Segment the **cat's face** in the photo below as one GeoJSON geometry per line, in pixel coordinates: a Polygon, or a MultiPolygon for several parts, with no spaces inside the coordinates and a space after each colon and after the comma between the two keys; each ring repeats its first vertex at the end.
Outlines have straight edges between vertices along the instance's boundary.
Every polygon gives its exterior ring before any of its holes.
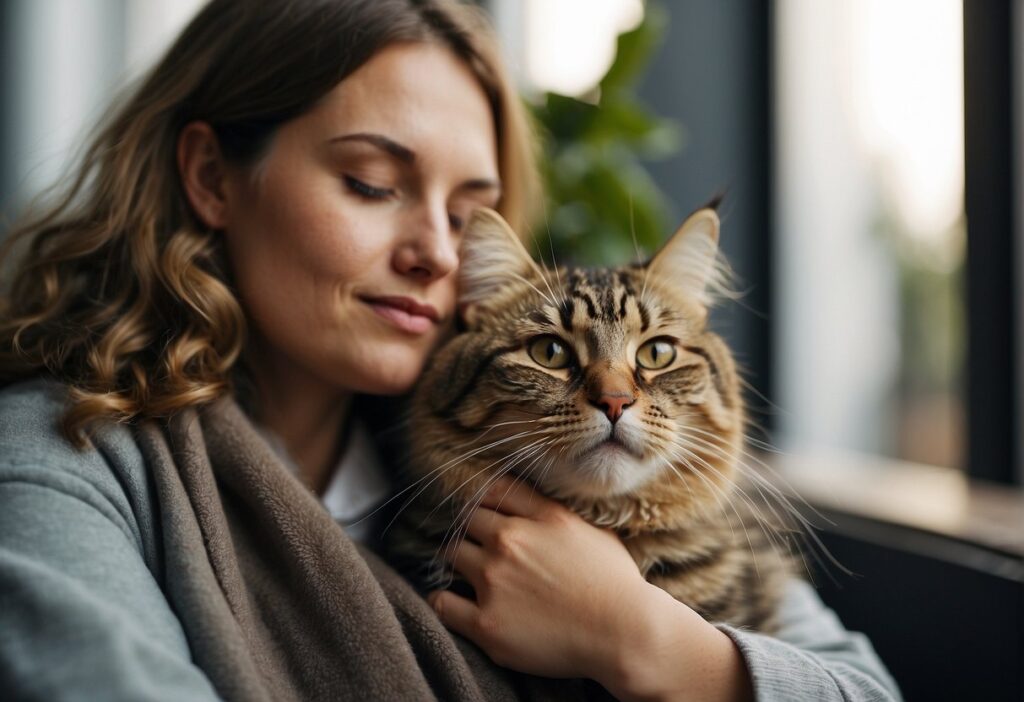
{"type": "Polygon", "coordinates": [[[711,209],[692,216],[649,264],[606,269],[546,271],[536,265],[496,214],[480,212],[469,227],[464,247],[460,297],[468,330],[441,354],[431,374],[431,406],[454,428],[485,435],[483,455],[495,458],[489,469],[495,473],[508,469],[531,480],[547,493],[562,498],[600,498],[639,493],[664,482],[690,491],[725,482],[732,460],[724,460],[734,448],[743,420],[733,362],[723,342],[706,330],[707,306],[705,288],[714,268],[718,221],[711,209]],[[682,475],[684,464],[694,467],[701,475],[682,475]]]}

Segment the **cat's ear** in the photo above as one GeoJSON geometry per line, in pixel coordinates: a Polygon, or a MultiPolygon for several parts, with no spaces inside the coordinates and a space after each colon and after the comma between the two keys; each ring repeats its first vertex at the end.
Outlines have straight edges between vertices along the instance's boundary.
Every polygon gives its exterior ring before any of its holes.
{"type": "Polygon", "coordinates": [[[664,244],[647,265],[649,275],[660,277],[687,295],[696,299],[706,306],[712,301],[708,289],[716,284],[718,244],[720,221],[716,211],[709,206],[699,210],[687,218],[672,237],[664,244]]]}
{"type": "Polygon", "coordinates": [[[471,217],[464,232],[460,253],[459,292],[458,306],[463,320],[472,327],[475,310],[512,285],[540,276],[539,269],[517,236],[499,213],[487,208],[477,208],[471,217]]]}

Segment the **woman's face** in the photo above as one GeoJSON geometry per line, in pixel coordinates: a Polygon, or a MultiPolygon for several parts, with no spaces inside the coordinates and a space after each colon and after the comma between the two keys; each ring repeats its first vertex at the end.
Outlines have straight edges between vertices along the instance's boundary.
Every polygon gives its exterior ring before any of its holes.
{"type": "Polygon", "coordinates": [[[446,48],[425,44],[405,44],[387,47],[334,88],[312,110],[278,128],[266,155],[254,169],[228,174],[225,237],[236,284],[256,337],[262,369],[276,377],[263,380],[292,382],[297,376],[328,389],[383,394],[406,392],[420,374],[427,355],[454,316],[460,230],[476,206],[495,206],[500,195],[493,117],[485,93],[469,69],[446,48]]]}

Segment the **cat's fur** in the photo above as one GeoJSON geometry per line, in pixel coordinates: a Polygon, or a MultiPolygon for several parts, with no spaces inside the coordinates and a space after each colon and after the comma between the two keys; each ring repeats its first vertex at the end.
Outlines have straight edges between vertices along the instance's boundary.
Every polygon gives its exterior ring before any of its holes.
{"type": "Polygon", "coordinates": [[[648,263],[596,269],[547,270],[537,265],[498,214],[480,209],[466,229],[460,276],[460,312],[466,328],[438,351],[419,385],[412,406],[409,499],[388,538],[393,557],[414,566],[420,583],[436,587],[445,574],[440,551],[456,541],[469,513],[493,479],[507,473],[520,476],[596,525],[616,530],[646,578],[711,620],[769,630],[783,581],[791,574],[788,557],[773,548],[771,528],[753,518],[756,507],[736,486],[746,421],[734,361],[724,342],[707,328],[709,289],[715,275],[719,221],[715,209],[705,208],[692,215],[648,263]],[[575,359],[568,368],[551,371],[532,359],[530,341],[546,335],[559,338],[575,359]],[[662,371],[638,368],[637,348],[654,338],[667,340],[676,347],[676,360],[662,371]],[[628,403],[614,423],[612,404],[628,403]]]}

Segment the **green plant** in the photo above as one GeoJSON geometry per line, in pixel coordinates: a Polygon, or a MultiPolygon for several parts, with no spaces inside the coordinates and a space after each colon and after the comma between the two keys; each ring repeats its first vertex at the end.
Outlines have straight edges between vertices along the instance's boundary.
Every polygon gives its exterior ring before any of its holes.
{"type": "Polygon", "coordinates": [[[594,102],[548,92],[531,108],[540,127],[543,146],[542,172],[546,191],[546,231],[540,230],[537,240],[545,245],[547,235],[558,262],[572,261],[587,265],[634,259],[637,247],[650,252],[669,234],[666,199],[640,160],[662,158],[675,154],[681,148],[682,128],[678,123],[652,114],[635,96],[635,83],[661,41],[667,24],[667,14],[659,5],[648,4],[641,25],[618,36],[616,58],[593,92],[594,102]]]}

